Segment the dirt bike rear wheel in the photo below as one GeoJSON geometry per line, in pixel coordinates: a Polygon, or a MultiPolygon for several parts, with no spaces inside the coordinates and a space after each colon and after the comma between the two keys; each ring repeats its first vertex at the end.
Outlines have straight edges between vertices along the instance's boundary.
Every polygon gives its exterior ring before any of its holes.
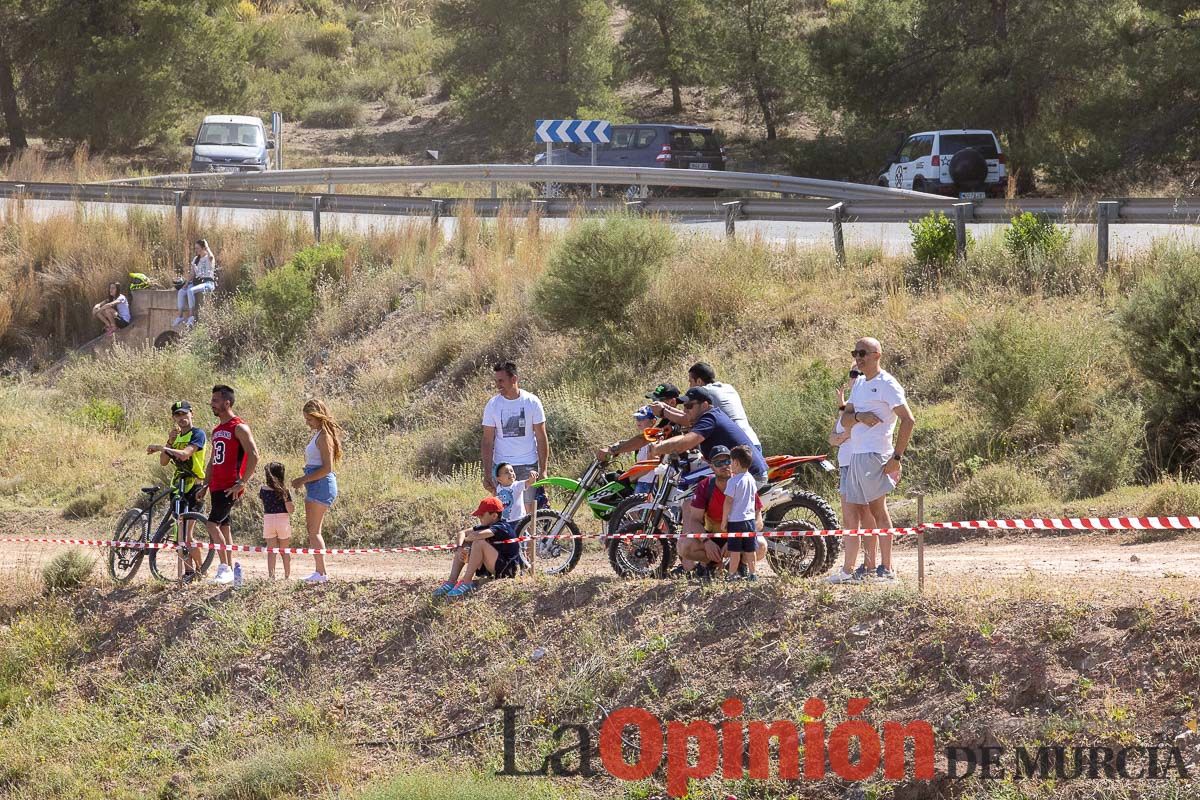
{"type": "MultiPolygon", "coordinates": [[[[791,523],[805,523],[808,530],[831,530],[838,529],[839,523],[833,508],[820,495],[801,491],[793,494],[791,500],[766,511],[765,524],[766,529],[789,529],[780,527],[791,523]]],[[[840,553],[840,544],[839,537],[826,535],[823,539],[823,562],[819,566],[814,563],[810,569],[818,570],[804,574],[814,575],[826,572],[833,566],[840,553]]],[[[770,558],[771,552],[770,548],[767,554],[770,558]]],[[[776,565],[772,560],[772,568],[776,565]]]]}

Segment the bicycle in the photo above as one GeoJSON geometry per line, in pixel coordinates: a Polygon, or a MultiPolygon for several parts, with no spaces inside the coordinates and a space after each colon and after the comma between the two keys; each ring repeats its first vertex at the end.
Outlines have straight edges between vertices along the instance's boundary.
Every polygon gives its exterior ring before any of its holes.
{"type": "MultiPolygon", "coordinates": [[[[207,517],[200,512],[184,511],[184,478],[179,478],[173,487],[150,486],[140,489],[146,499],[145,506],[127,510],[118,523],[112,540],[140,544],[159,544],[174,542],[173,547],[151,549],[140,547],[110,547],[107,566],[110,577],[117,585],[126,585],[133,580],[147,554],[152,575],[158,580],[169,583],[179,583],[189,576],[190,551],[180,540],[180,521],[192,523],[192,542],[208,541],[207,517]],[[153,519],[155,506],[169,498],[170,502],[156,528],[153,519]]],[[[202,575],[207,571],[215,556],[215,549],[205,548],[203,559],[197,574],[202,575]]]]}

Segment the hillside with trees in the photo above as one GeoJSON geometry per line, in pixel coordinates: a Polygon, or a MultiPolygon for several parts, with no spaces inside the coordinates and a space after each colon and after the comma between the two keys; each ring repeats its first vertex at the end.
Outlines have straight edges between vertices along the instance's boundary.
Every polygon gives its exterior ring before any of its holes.
{"type": "Polygon", "coordinates": [[[1200,54],[1200,5],[1176,0],[1059,0],[1037,4],[1023,0],[829,0],[612,0],[205,0],[80,3],[67,0],[8,0],[0,4],[0,108],[10,153],[39,138],[56,153],[82,146],[119,158],[135,151],[172,164],[184,158],[180,140],[206,111],[284,112],[299,166],[340,160],[404,163],[435,147],[457,162],[527,159],[533,152],[530,129],[533,118],[601,116],[613,120],[695,121],[719,127],[739,164],[821,177],[871,181],[887,153],[905,132],[940,127],[991,127],[1001,134],[1019,192],[1048,187],[1067,192],[1135,191],[1157,186],[1189,194],[1196,186],[1200,153],[1199,87],[1191,72],[1200,54]]]}

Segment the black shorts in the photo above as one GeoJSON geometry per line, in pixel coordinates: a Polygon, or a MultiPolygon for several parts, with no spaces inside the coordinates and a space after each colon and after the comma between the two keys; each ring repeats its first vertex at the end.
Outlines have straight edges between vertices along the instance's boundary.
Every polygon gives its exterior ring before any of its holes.
{"type": "Polygon", "coordinates": [[[210,509],[208,516],[208,521],[220,525],[230,524],[231,509],[238,498],[233,498],[226,494],[226,490],[221,490],[213,491],[210,489],[211,500],[210,509]]]}
{"type": "Polygon", "coordinates": [[[515,578],[519,572],[520,560],[519,556],[511,557],[507,557],[503,555],[498,555],[496,562],[496,568],[494,573],[494,577],[499,578],[515,578]]]}
{"type": "MultiPolygon", "coordinates": [[[[729,553],[754,553],[757,549],[757,536],[733,537],[727,539],[729,553]]],[[[756,531],[756,520],[747,520],[739,522],[733,521],[728,522],[728,532],[751,533],[756,531]]]]}
{"type": "Polygon", "coordinates": [[[114,320],[115,326],[119,329],[125,328],[130,325],[130,321],[127,321],[118,316],[114,320]]]}

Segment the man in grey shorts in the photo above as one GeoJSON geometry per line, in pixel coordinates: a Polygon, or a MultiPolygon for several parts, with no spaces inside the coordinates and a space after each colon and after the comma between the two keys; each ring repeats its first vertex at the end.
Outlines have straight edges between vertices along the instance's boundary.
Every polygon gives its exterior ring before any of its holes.
{"type": "MultiPolygon", "coordinates": [[[[885,498],[900,481],[902,460],[915,426],[915,420],[907,403],[904,390],[894,378],[880,367],[882,352],[880,343],[874,338],[861,338],[855,344],[852,354],[861,376],[855,380],[842,415],[843,426],[850,431],[851,462],[843,482],[842,490],[848,507],[856,518],[872,518],[876,527],[889,529],[892,525],[885,498]],[[898,421],[899,431],[893,448],[893,436],[898,421]]],[[[880,563],[873,571],[875,577],[887,580],[896,578],[892,563],[892,535],[885,535],[880,544],[880,563]]],[[[852,565],[857,555],[858,537],[847,537],[846,542],[846,565],[852,565]]],[[[870,573],[874,564],[874,547],[868,543],[864,573],[870,573]]],[[[833,583],[854,580],[858,577],[843,570],[830,578],[833,583]]]]}

